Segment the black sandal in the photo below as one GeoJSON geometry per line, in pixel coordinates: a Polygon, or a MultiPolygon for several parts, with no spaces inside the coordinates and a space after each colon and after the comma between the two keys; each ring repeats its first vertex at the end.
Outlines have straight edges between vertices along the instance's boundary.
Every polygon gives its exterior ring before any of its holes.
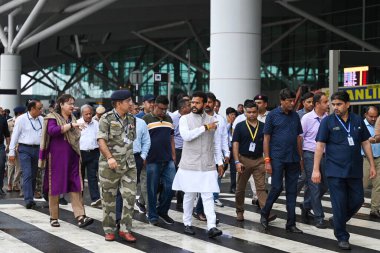
{"type": "Polygon", "coordinates": [[[92,224],[95,221],[91,218],[86,216],[87,215],[83,215],[78,217],[77,216],[78,223],[78,227],[83,228],[87,226],[92,224]]]}
{"type": "Polygon", "coordinates": [[[60,222],[59,224],[58,219],[54,219],[50,218],[50,225],[53,227],[60,227],[60,222]]]}

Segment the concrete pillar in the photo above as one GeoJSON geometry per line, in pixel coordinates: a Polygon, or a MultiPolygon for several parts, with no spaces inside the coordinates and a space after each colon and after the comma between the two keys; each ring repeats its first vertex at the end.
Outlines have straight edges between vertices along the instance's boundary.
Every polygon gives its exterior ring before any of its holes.
{"type": "Polygon", "coordinates": [[[210,89],[222,103],[221,113],[225,115],[225,109],[230,106],[236,108],[239,103],[243,103],[245,99],[252,98],[260,92],[261,88],[260,68],[261,66],[261,36],[262,0],[211,0],[211,25],[210,48],[210,89]]]}
{"type": "Polygon", "coordinates": [[[21,56],[18,55],[2,54],[0,58],[0,105],[3,109],[8,108],[13,112],[13,110],[16,106],[20,105],[21,99],[20,100],[21,78],[21,56]]]}

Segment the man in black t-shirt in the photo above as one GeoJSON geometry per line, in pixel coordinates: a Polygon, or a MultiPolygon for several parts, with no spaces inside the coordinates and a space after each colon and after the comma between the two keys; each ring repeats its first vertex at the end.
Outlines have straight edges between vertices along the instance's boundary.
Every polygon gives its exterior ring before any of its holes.
{"type": "MultiPolygon", "coordinates": [[[[236,203],[237,221],[244,221],[244,202],[246,185],[251,175],[253,176],[256,187],[257,194],[260,207],[263,207],[267,198],[267,194],[265,190],[265,175],[266,175],[264,163],[263,154],[264,123],[258,121],[258,108],[252,99],[251,101],[245,103],[245,112],[246,120],[238,123],[234,131],[232,140],[233,144],[233,153],[238,174],[238,178],[236,192],[236,203]]],[[[268,220],[273,221],[277,216],[271,216],[268,220]]]]}

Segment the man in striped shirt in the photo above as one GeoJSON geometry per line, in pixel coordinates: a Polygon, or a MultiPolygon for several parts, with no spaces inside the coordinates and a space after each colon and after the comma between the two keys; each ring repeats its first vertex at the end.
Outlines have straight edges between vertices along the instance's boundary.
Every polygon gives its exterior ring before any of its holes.
{"type": "Polygon", "coordinates": [[[145,115],[143,119],[147,124],[151,141],[151,146],[146,161],[148,204],[148,217],[150,224],[157,225],[159,217],[167,224],[173,224],[174,220],[169,217],[168,213],[173,195],[172,186],[173,180],[176,172],[174,162],[176,158],[175,151],[173,126],[171,117],[167,113],[169,102],[168,98],[165,96],[158,96],[155,101],[153,111],[145,115]],[[162,183],[162,189],[160,192],[159,201],[157,204],[157,194],[160,183],[162,183]]]}

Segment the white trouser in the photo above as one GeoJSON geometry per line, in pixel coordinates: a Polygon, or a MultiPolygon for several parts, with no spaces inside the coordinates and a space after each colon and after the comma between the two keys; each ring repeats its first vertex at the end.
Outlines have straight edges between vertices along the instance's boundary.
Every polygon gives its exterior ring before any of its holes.
{"type": "Polygon", "coordinates": [[[254,181],[253,176],[250,176],[249,178],[249,182],[251,187],[252,193],[253,191],[252,199],[257,199],[256,189],[254,181]]]}
{"type": "MultiPolygon", "coordinates": [[[[207,227],[209,231],[212,228],[216,227],[216,216],[214,208],[214,204],[213,193],[206,192],[208,193],[201,193],[202,200],[205,216],[206,214],[207,222],[207,227]]],[[[193,214],[194,201],[197,193],[191,192],[187,192],[184,194],[183,205],[183,222],[185,226],[191,226],[192,222],[192,212],[193,214]]]]}

